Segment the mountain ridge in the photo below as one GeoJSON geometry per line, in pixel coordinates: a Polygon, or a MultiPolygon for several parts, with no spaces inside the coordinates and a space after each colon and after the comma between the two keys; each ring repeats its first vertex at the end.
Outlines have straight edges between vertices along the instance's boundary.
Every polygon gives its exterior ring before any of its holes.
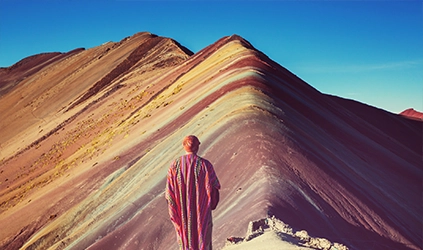
{"type": "Polygon", "coordinates": [[[408,108],[410,109],[406,109],[399,114],[409,118],[414,119],[418,119],[422,120],[423,118],[423,113],[416,110],[412,108],[408,108]]]}
{"type": "MultiPolygon", "coordinates": [[[[106,44],[83,51],[45,71],[44,80],[28,79],[25,86],[41,83],[59,74],[67,75],[54,83],[70,93],[53,92],[33,109],[43,119],[26,121],[25,116],[14,118],[30,126],[7,141],[1,141],[2,151],[17,156],[0,162],[0,178],[14,180],[2,182],[0,221],[10,227],[1,233],[1,246],[10,249],[21,247],[30,249],[51,248],[71,248],[112,249],[116,245],[129,249],[168,249],[177,246],[173,230],[167,214],[163,191],[167,168],[172,158],[182,153],[180,139],[187,134],[196,133],[202,142],[200,154],[212,161],[222,185],[220,206],[214,213],[214,246],[222,248],[227,237],[243,235],[249,222],[272,215],[298,229],[306,229],[310,235],[327,238],[355,249],[365,248],[370,243],[375,250],[390,247],[417,249],[420,237],[419,179],[422,175],[419,154],[421,123],[353,101],[324,95],[253,47],[248,41],[236,35],[224,37],[191,56],[174,42],[146,33],[138,33],[122,40],[118,46],[114,43],[106,44]],[[126,69],[113,74],[97,92],[83,99],[84,94],[104,79],[135,51],[152,39],[160,39],[143,48],[126,69]],[[32,145],[24,152],[16,154],[16,145],[32,145]],[[45,132],[50,131],[45,139],[34,144],[45,132]],[[69,92],[71,86],[80,86],[84,80],[84,86],[69,92]],[[173,58],[177,63],[161,63],[173,58]],[[18,223],[11,224],[20,215],[18,223]]],[[[11,101],[17,86],[6,97],[11,101]]]]}

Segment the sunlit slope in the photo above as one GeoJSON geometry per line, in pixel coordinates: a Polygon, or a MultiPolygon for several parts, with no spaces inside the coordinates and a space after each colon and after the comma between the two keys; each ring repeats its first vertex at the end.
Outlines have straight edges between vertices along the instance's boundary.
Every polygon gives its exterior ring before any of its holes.
{"type": "MultiPolygon", "coordinates": [[[[307,230],[310,235],[342,243],[353,249],[418,248],[421,238],[421,152],[422,124],[363,104],[322,94],[251,46],[248,42],[237,36],[225,37],[192,56],[173,41],[142,33],[121,42],[126,50],[115,49],[112,66],[84,88],[68,98],[54,116],[59,122],[51,122],[54,133],[3,163],[1,169],[15,169],[18,163],[27,163],[29,174],[10,192],[2,194],[3,203],[0,223],[10,225],[1,235],[6,248],[49,249],[171,249],[177,247],[173,227],[170,222],[163,193],[166,173],[171,160],[183,153],[180,140],[187,134],[196,134],[202,142],[199,154],[210,160],[214,165],[222,186],[220,206],[214,212],[214,247],[220,250],[229,236],[245,236],[248,222],[274,215],[294,228],[307,230]],[[138,49],[142,55],[131,61],[138,49]],[[125,59],[133,62],[130,67],[125,66],[125,59]],[[120,74],[115,68],[126,68],[120,74]],[[132,39],[139,41],[130,46],[132,39]]],[[[85,76],[95,74],[97,67],[93,67],[85,76]]]]}
{"type": "MultiPolygon", "coordinates": [[[[76,212],[85,218],[88,214],[100,212],[89,216],[101,225],[97,225],[98,230],[109,226],[108,222],[95,217],[104,215],[109,207],[109,213],[118,216],[119,211],[134,208],[121,200],[124,196],[131,201],[146,199],[143,195],[159,184],[158,190],[163,191],[163,181],[168,165],[172,159],[181,153],[180,138],[187,133],[195,133],[207,141],[207,134],[211,134],[217,127],[221,126],[219,120],[230,112],[227,105],[236,107],[241,100],[243,109],[257,100],[248,93],[241,95],[242,99],[232,99],[237,93],[228,93],[221,88],[238,88],[243,86],[229,86],[240,79],[255,78],[261,78],[254,70],[233,70],[234,73],[223,76],[211,83],[204,84],[204,78],[210,78],[206,75],[210,70],[210,64],[219,64],[215,60],[233,50],[240,49],[247,56],[251,56],[251,52],[243,47],[237,40],[233,44],[228,45],[219,53],[210,57],[210,61],[199,62],[195,57],[180,68],[181,72],[192,69],[178,78],[170,87],[162,90],[149,102],[119,124],[119,128],[130,128],[118,140],[114,140],[107,151],[116,152],[111,162],[95,164],[95,168],[111,168],[106,166],[114,165],[127,170],[119,176],[121,177],[110,183],[102,194],[103,198],[88,198],[88,202],[94,206],[90,207],[83,203],[73,209],[82,209],[86,212],[76,212]],[[226,97],[219,103],[219,109],[213,108],[214,102],[222,96],[226,97]],[[100,205],[104,208],[98,212],[96,207],[103,202],[107,204],[100,205]],[[119,202],[113,202],[112,196],[116,196],[119,202]],[[119,181],[124,175],[132,181],[123,179],[119,181]]],[[[86,230],[76,227],[81,224],[74,213],[68,212],[69,218],[58,224],[57,233],[51,233],[53,240],[57,239],[56,234],[71,237],[71,241],[78,243],[75,239],[79,237],[99,237],[95,235],[78,235],[86,230]],[[74,221],[77,225],[73,228],[70,221],[74,221]],[[68,231],[62,232],[68,227],[68,231]]],[[[56,231],[50,227],[46,227],[47,232],[56,231]]],[[[165,208],[166,221],[168,222],[167,213],[165,208]]],[[[156,84],[153,80],[150,84],[156,84]]],[[[60,216],[55,223],[59,222],[60,216]]],[[[116,172],[121,173],[123,169],[116,172]]],[[[91,167],[91,163],[86,165],[91,167]]]]}
{"type": "Polygon", "coordinates": [[[1,238],[18,246],[36,230],[60,214],[101,184],[96,181],[100,181],[120,166],[110,164],[110,169],[90,168],[102,162],[118,157],[118,153],[112,156],[106,152],[115,137],[125,137],[127,126],[118,126],[127,118],[138,109],[149,102],[163,86],[153,86],[151,79],[166,77],[163,73],[187,58],[189,52],[170,39],[157,37],[147,33],[140,33],[116,43],[109,43],[87,50],[45,69],[41,73],[46,81],[39,80],[40,76],[22,82],[1,99],[1,106],[6,105],[26,114],[9,122],[8,117],[2,117],[2,134],[1,191],[1,220],[10,225],[6,230],[1,230],[1,238]],[[19,107],[20,103],[13,104],[14,96],[23,96],[36,105],[31,109],[23,104],[19,107]],[[92,91],[99,81],[103,86],[96,92],[92,91]],[[43,87],[47,89],[31,97],[30,93],[36,92],[43,87]],[[76,105],[72,105],[85,96],[85,100],[76,105]],[[34,119],[33,112],[38,115],[40,119],[34,119]],[[14,126],[15,122],[26,126],[14,126]],[[133,80],[133,76],[140,76],[137,80],[133,80]],[[116,68],[124,69],[119,73],[116,68]],[[104,81],[108,76],[111,81],[104,81]],[[62,76],[59,80],[55,76],[62,76]],[[50,98],[43,99],[44,95],[50,98]]]}

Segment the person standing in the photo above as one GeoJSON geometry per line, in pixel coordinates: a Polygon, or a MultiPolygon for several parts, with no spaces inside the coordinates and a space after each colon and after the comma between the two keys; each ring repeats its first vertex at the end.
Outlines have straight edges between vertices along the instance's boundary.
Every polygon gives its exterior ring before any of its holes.
{"type": "Polygon", "coordinates": [[[178,242],[180,249],[185,250],[212,250],[212,211],[216,208],[219,201],[219,196],[220,184],[215,172],[212,164],[207,160],[197,155],[200,143],[199,139],[193,135],[184,137],[182,145],[187,153],[179,157],[172,162],[168,171],[165,196],[167,201],[170,218],[175,228],[178,242]]]}

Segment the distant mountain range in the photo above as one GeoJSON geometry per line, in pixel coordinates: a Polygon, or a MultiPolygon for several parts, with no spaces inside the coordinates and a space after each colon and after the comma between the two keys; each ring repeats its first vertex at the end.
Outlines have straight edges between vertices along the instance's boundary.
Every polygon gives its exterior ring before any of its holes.
{"type": "MultiPolygon", "coordinates": [[[[189,134],[196,134],[201,142],[200,154],[212,162],[222,186],[220,204],[214,212],[213,247],[223,249],[228,237],[245,235],[250,222],[268,218],[275,218],[287,224],[295,231],[305,230],[312,237],[326,238],[334,246],[339,243],[350,249],[422,249],[422,236],[423,114],[411,109],[398,115],[351,100],[321,93],[255,48],[246,40],[236,35],[224,37],[195,54],[174,40],[143,32],[116,42],[110,42],[88,49],[76,49],[67,53],[45,53],[26,58],[8,68],[0,68],[0,249],[177,249],[174,229],[169,219],[164,193],[166,172],[171,161],[183,153],[182,138],[189,134]]],[[[299,246],[308,246],[299,240],[290,243],[299,246]]]]}
{"type": "Polygon", "coordinates": [[[415,110],[412,108],[408,109],[407,109],[400,113],[401,115],[411,118],[418,119],[422,120],[423,118],[423,113],[420,112],[415,110]]]}

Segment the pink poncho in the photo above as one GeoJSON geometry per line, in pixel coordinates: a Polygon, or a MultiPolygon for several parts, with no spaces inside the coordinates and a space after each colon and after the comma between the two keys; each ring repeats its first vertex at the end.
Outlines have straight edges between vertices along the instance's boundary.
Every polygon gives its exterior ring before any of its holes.
{"type": "Polygon", "coordinates": [[[220,185],[212,165],[209,161],[200,157],[195,154],[186,154],[173,161],[168,172],[166,190],[166,198],[168,202],[169,214],[176,230],[179,245],[183,250],[192,249],[199,249],[206,250],[210,243],[207,234],[211,235],[211,214],[212,196],[213,188],[220,189],[220,185]]]}

